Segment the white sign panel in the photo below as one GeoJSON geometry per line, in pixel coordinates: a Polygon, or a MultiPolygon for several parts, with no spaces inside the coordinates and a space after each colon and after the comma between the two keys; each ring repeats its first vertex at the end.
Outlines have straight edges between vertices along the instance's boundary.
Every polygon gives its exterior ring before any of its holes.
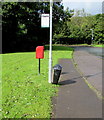
{"type": "Polygon", "coordinates": [[[49,14],[42,14],[41,17],[41,27],[44,28],[48,28],[49,26],[49,14]]]}

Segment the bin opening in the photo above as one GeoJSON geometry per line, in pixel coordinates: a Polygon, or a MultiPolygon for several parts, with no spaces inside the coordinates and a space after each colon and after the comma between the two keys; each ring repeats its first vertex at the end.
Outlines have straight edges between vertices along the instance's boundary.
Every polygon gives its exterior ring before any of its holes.
{"type": "Polygon", "coordinates": [[[58,70],[62,70],[62,66],[60,64],[56,64],[53,68],[53,69],[58,70]]]}

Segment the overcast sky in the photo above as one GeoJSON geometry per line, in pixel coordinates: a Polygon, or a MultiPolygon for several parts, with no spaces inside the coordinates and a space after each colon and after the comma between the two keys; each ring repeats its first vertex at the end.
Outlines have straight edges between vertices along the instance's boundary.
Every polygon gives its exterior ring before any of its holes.
{"type": "Polygon", "coordinates": [[[64,8],[65,10],[68,6],[70,10],[71,9],[72,10],[73,9],[78,10],[79,9],[83,9],[84,7],[85,11],[86,12],[95,15],[93,14],[97,14],[102,13],[102,4],[103,0],[63,0],[63,2],[62,2],[64,6],[64,8]]]}

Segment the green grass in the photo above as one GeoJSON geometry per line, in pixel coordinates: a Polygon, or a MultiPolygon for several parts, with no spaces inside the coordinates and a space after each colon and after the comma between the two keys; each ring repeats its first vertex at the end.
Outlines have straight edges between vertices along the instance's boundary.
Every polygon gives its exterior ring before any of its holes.
{"type": "MultiPolygon", "coordinates": [[[[35,58],[35,52],[20,53],[16,53],[2,54],[2,118],[49,118],[51,117],[52,109],[52,105],[51,98],[56,95],[57,89],[57,85],[55,85],[48,83],[48,61],[49,51],[47,50],[48,46],[46,46],[45,49],[45,58],[43,59],[41,59],[41,75],[38,74],[38,59],[35,58]]],[[[73,49],[68,47],[54,46],[53,47],[53,65],[57,64],[59,58],[72,58],[72,55],[73,49]]]]}
{"type": "Polygon", "coordinates": [[[104,45],[102,44],[97,44],[99,45],[95,44],[90,46],[97,47],[103,47],[104,49],[104,45]]]}

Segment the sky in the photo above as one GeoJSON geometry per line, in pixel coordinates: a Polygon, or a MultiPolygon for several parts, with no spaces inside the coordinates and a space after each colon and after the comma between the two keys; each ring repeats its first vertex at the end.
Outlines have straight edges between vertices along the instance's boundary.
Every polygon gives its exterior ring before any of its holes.
{"type": "Polygon", "coordinates": [[[86,13],[92,14],[93,15],[98,14],[103,12],[104,14],[103,10],[102,5],[103,0],[63,0],[63,2],[62,2],[64,6],[64,8],[65,10],[68,6],[69,8],[69,10],[75,9],[76,10],[80,10],[84,8],[86,13]]]}

